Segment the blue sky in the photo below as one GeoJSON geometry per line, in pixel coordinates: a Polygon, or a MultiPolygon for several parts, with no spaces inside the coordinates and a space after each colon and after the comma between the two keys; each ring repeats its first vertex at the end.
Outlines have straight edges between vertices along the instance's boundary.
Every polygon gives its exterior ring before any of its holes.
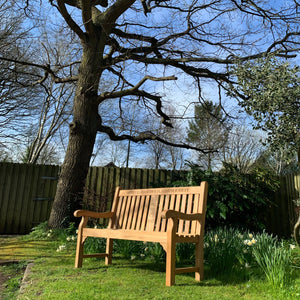
{"type": "MultiPolygon", "coordinates": [[[[132,62],[131,67],[125,71],[133,84],[138,82],[146,73],[157,77],[175,75],[179,78],[176,82],[168,82],[160,83],[146,82],[143,87],[155,92],[162,94],[166,103],[172,103],[178,111],[178,114],[182,114],[190,102],[198,102],[198,93],[197,88],[194,83],[188,76],[181,74],[173,68],[165,68],[161,66],[148,66],[145,72],[140,65],[132,62]]],[[[153,33],[153,29],[146,29],[144,26],[150,26],[154,24],[162,27],[156,31],[156,37],[164,36],[164,30],[168,25],[172,25],[173,31],[182,31],[187,27],[183,22],[185,19],[175,15],[170,16],[168,10],[159,8],[153,10],[147,17],[141,12],[137,14],[131,10],[128,10],[126,22],[133,23],[139,20],[143,26],[138,28],[143,32],[148,31],[149,35],[153,33]]],[[[241,31],[245,30],[248,22],[246,19],[241,19],[238,14],[233,12],[230,17],[228,16],[220,18],[223,24],[216,22],[215,28],[226,28],[230,31],[241,31]]],[[[47,19],[47,27],[57,29],[62,19],[53,7],[50,6],[48,1],[42,2],[44,6],[41,10],[37,9],[37,14],[43,14],[47,19]]],[[[202,79],[201,84],[203,97],[217,102],[219,99],[217,85],[211,80],[202,79]]],[[[219,47],[216,53],[215,47],[206,45],[195,46],[195,50],[202,50],[203,55],[220,57],[224,58],[229,55],[229,52],[221,51],[219,47]]],[[[217,11],[207,10],[195,15],[195,22],[199,20],[203,22],[209,18],[213,14],[217,11]]],[[[293,1],[277,0],[265,1],[265,3],[271,7],[278,7],[283,4],[293,1]]],[[[178,49],[191,49],[190,41],[180,40],[178,49]]],[[[70,12],[76,18],[80,17],[80,11],[75,8],[68,7],[70,12]]],[[[230,110],[234,108],[235,104],[232,100],[226,99],[226,106],[230,110]]],[[[193,116],[193,107],[190,106],[186,113],[188,117],[193,116]]],[[[249,55],[254,49],[249,46],[244,52],[249,55]]],[[[257,36],[253,35],[244,37],[250,42],[257,36]]],[[[222,70],[223,66],[218,65],[211,68],[214,70],[222,70]]],[[[33,44],[34,47],[40,47],[40,41],[36,40],[33,44]]],[[[116,23],[121,24],[124,20],[123,15],[116,23]]],[[[178,4],[178,1],[171,0],[167,4],[178,4]]],[[[141,8],[141,2],[136,0],[136,7],[141,8]]],[[[62,31],[60,38],[65,39],[64,33],[67,31],[62,31]]],[[[180,4],[187,3],[191,3],[191,1],[181,1],[180,4]]],[[[211,66],[211,64],[202,63],[201,66],[211,66]]],[[[207,3],[210,1],[204,0],[198,3],[207,3]]],[[[252,28],[253,30],[262,29],[262,27],[252,28]]],[[[296,61],[299,64],[300,59],[299,55],[296,61]]],[[[45,62],[45,57],[41,57],[41,61],[45,62]]],[[[36,8],[38,8],[39,1],[36,1],[36,8]]],[[[255,21],[253,26],[257,26],[257,21],[255,21]]],[[[211,41],[216,41],[212,37],[211,41]]],[[[260,48],[264,49],[260,43],[260,48]]],[[[114,1],[109,1],[110,4],[114,1]]]]}

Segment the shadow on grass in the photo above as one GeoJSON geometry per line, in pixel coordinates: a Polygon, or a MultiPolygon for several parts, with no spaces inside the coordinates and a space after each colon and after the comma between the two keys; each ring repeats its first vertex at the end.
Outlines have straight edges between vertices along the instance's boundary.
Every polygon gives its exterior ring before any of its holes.
{"type": "MultiPolygon", "coordinates": [[[[249,274],[243,270],[239,271],[240,270],[233,270],[224,272],[221,274],[214,274],[212,270],[208,266],[204,266],[204,281],[196,282],[191,285],[207,285],[205,286],[214,285],[212,286],[221,285],[228,285],[244,283],[249,280],[249,274]],[[210,283],[216,279],[219,283],[210,283]]],[[[165,273],[165,263],[153,263],[151,262],[137,263],[133,265],[129,263],[130,264],[126,264],[126,268],[136,268],[145,269],[157,272],[161,272],[165,273]]],[[[195,274],[194,271],[190,273],[179,274],[175,276],[185,276],[189,277],[194,278],[195,274]]],[[[185,264],[183,265],[177,265],[176,268],[183,267],[192,267],[192,264],[189,265],[185,264]]]]}
{"type": "MultiPolygon", "coordinates": [[[[241,271],[235,270],[225,272],[221,274],[214,274],[212,270],[207,266],[205,266],[204,273],[204,280],[200,282],[193,281],[194,277],[194,273],[177,274],[176,276],[182,276],[191,277],[191,283],[175,284],[178,286],[208,286],[206,287],[215,286],[223,286],[237,284],[246,283],[249,279],[249,273],[242,270],[241,271]]],[[[105,272],[108,268],[123,269],[139,269],[152,271],[154,272],[165,273],[165,263],[163,262],[158,263],[154,262],[144,261],[127,261],[123,258],[117,257],[113,259],[112,265],[106,266],[102,264],[97,265],[93,265],[93,267],[88,267],[89,270],[98,270],[101,272],[105,272]]],[[[185,265],[178,265],[175,267],[186,267],[191,265],[183,264],[185,265]]]]}

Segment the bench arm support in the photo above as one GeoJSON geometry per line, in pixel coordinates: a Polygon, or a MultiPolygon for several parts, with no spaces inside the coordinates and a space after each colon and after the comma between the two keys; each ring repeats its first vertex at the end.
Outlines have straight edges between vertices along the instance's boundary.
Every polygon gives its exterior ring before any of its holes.
{"type": "Polygon", "coordinates": [[[115,214],[114,212],[96,212],[84,210],[77,210],[74,212],[74,216],[77,217],[83,217],[100,218],[112,218],[116,215],[115,214]]]}
{"type": "Polygon", "coordinates": [[[196,220],[201,221],[203,217],[203,214],[201,213],[196,213],[188,214],[180,212],[173,210],[165,210],[161,213],[161,217],[164,219],[170,219],[168,218],[174,219],[178,219],[190,221],[196,220]]]}

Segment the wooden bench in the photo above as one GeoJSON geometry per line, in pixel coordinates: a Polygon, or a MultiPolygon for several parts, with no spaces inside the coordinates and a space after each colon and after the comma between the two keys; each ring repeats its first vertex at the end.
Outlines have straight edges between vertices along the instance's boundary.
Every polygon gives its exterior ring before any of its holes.
{"type": "Polygon", "coordinates": [[[203,253],[205,216],[208,186],[207,182],[202,182],[200,186],[192,187],[159,188],[143,189],[123,190],[116,188],[111,212],[100,213],[82,210],[75,211],[74,215],[77,217],[82,217],[79,227],[75,263],[75,269],[82,266],[83,258],[92,257],[105,257],[106,266],[112,263],[113,240],[118,239],[139,241],[154,242],[160,243],[166,252],[166,285],[171,287],[175,282],[175,274],[191,272],[195,272],[195,278],[198,282],[203,279],[203,253]],[[195,243],[196,247],[195,266],[184,268],[176,268],[175,263],[175,251],[176,243],[195,243]],[[84,243],[87,237],[107,238],[106,249],[106,253],[98,254],[83,254],[84,243]],[[86,228],[87,224],[89,218],[110,218],[107,229],[86,228]]]}

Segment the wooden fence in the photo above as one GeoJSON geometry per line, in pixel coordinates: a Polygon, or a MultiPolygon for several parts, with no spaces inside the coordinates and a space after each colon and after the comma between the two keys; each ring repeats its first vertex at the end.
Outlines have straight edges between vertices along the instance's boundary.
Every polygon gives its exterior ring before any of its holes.
{"type": "MultiPolygon", "coordinates": [[[[4,163],[0,163],[0,234],[21,234],[28,233],[36,225],[47,220],[51,210],[52,202],[55,196],[59,167],[51,165],[35,165],[4,163]]],[[[134,169],[99,167],[90,167],[84,194],[84,207],[90,209],[100,211],[104,211],[110,207],[115,187],[119,185],[123,188],[141,188],[154,187],[158,184],[162,185],[166,185],[171,182],[174,172],[162,170],[134,169]]]]}
{"type": "Polygon", "coordinates": [[[299,201],[300,195],[300,173],[295,175],[289,175],[280,177],[280,187],[279,191],[274,194],[274,204],[270,208],[270,218],[266,221],[268,221],[268,231],[276,235],[284,237],[290,237],[293,232],[293,228],[298,218],[299,210],[299,206],[298,209],[295,202],[299,201]]]}
{"type": "MultiPolygon", "coordinates": [[[[4,163],[0,163],[0,234],[21,234],[28,233],[36,225],[47,220],[49,216],[56,189],[59,167],[51,165],[35,165],[4,163]]],[[[154,187],[158,185],[163,186],[167,186],[176,175],[177,172],[162,170],[134,169],[123,168],[91,167],[88,174],[83,200],[83,204],[85,208],[99,211],[104,211],[110,209],[110,207],[115,187],[119,185],[123,188],[143,188],[154,187]]],[[[280,236],[290,236],[294,224],[297,218],[297,213],[295,210],[294,200],[299,199],[300,191],[300,174],[287,176],[280,178],[281,184],[280,190],[275,194],[274,199],[275,205],[270,206],[269,217],[267,221],[268,231],[280,236]]]]}
{"type": "Polygon", "coordinates": [[[27,233],[36,225],[44,221],[48,218],[52,203],[55,194],[57,182],[57,178],[59,170],[59,166],[39,165],[12,164],[10,163],[0,163],[0,234],[20,234],[27,233]]]}

